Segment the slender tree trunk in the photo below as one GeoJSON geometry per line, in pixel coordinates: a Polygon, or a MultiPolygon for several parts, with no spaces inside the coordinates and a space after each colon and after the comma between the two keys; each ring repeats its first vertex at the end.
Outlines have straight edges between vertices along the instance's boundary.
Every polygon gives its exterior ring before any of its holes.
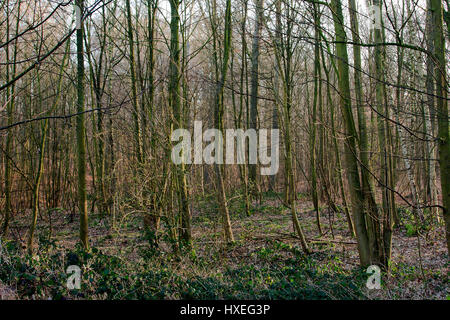
{"type": "MultiPolygon", "coordinates": [[[[280,85],[282,78],[282,73],[279,65],[274,58],[274,70],[275,68],[274,77],[274,84],[275,102],[273,103],[272,118],[272,127],[274,130],[279,129],[279,111],[281,98],[280,85]]],[[[276,10],[276,20],[275,43],[276,47],[281,48],[282,42],[282,35],[281,10],[281,0],[276,0],[275,4],[276,10]]],[[[270,187],[271,191],[276,192],[276,179],[277,175],[272,175],[270,182],[270,187]]]]}
{"type": "MultiPolygon", "coordinates": [[[[253,42],[251,60],[252,65],[251,68],[251,90],[250,113],[250,129],[258,130],[258,103],[259,81],[259,67],[260,45],[260,40],[263,23],[263,12],[264,0],[255,0],[256,15],[254,32],[253,37],[253,42]]],[[[260,189],[257,172],[257,165],[251,164],[249,167],[249,181],[253,195],[260,195],[260,189]]]]}
{"type": "MultiPolygon", "coordinates": [[[[148,23],[147,27],[148,31],[148,66],[147,75],[148,79],[147,110],[147,116],[150,133],[150,153],[152,159],[157,159],[157,154],[155,149],[156,141],[154,134],[153,118],[154,114],[155,81],[155,49],[156,17],[159,0],[147,0],[148,19],[148,23]]],[[[144,227],[150,238],[151,244],[156,244],[156,235],[160,226],[160,219],[161,219],[158,208],[157,198],[155,194],[151,201],[151,212],[144,217],[144,227]]],[[[155,161],[154,165],[157,165],[155,161]]],[[[150,186],[146,186],[147,189],[150,186]]]]}
{"type": "MultiPolygon", "coordinates": [[[[374,52],[374,59],[375,65],[374,76],[376,83],[376,88],[375,101],[377,113],[377,121],[380,167],[380,178],[382,193],[382,212],[384,217],[390,216],[391,212],[390,207],[389,193],[388,160],[387,137],[386,118],[384,94],[384,57],[382,43],[382,33],[381,26],[377,26],[373,31],[375,47],[374,52]]],[[[382,261],[383,245],[381,241],[380,216],[377,211],[377,216],[368,218],[368,224],[370,247],[372,251],[372,258],[376,259],[377,263],[382,261]]],[[[380,19],[381,17],[381,0],[374,0],[373,5],[379,8],[380,19]]]]}
{"type": "Polygon", "coordinates": [[[372,263],[371,258],[368,234],[366,227],[364,201],[364,195],[360,183],[360,179],[358,171],[358,163],[356,143],[357,135],[353,117],[350,90],[349,68],[347,48],[347,39],[344,27],[344,23],[341,0],[332,0],[331,5],[336,37],[336,50],[339,88],[340,94],[340,105],[344,119],[346,130],[346,139],[345,158],[346,162],[348,183],[350,190],[353,215],[357,237],[361,266],[366,266],[372,263]]]}
{"type": "Polygon", "coordinates": [[[352,37],[354,43],[353,48],[354,63],[355,69],[354,80],[356,103],[356,107],[358,120],[360,157],[361,161],[361,175],[362,189],[365,199],[365,205],[369,211],[378,211],[374,196],[375,192],[374,193],[371,171],[371,167],[369,159],[370,147],[368,136],[367,121],[363,103],[362,82],[362,73],[361,50],[360,44],[361,42],[359,31],[359,24],[357,16],[357,9],[355,0],[349,0],[349,9],[351,25],[352,37]]]}
{"type": "MultiPolygon", "coordinates": [[[[220,80],[217,84],[216,89],[216,124],[219,131],[224,133],[224,94],[225,82],[226,82],[231,49],[232,30],[231,11],[231,0],[227,0],[226,4],[225,21],[223,61],[221,68],[220,80]]],[[[224,181],[223,176],[223,165],[217,164],[216,162],[215,169],[217,177],[218,191],[218,198],[222,219],[226,241],[230,243],[234,242],[234,238],[231,226],[231,222],[228,207],[224,181]]]]}
{"type": "MultiPolygon", "coordinates": [[[[428,54],[426,57],[426,76],[427,104],[428,110],[425,112],[427,121],[426,126],[432,137],[436,137],[436,111],[435,103],[434,64],[432,55],[428,54]]],[[[436,160],[438,158],[436,144],[427,140],[427,151],[429,176],[429,186],[430,200],[433,205],[437,205],[439,200],[436,173],[437,175],[436,160]]],[[[427,0],[427,9],[426,38],[427,50],[430,52],[434,52],[434,43],[433,18],[431,8],[431,0],[427,0]]],[[[432,213],[436,220],[440,222],[439,210],[436,208],[432,208],[432,213]]]]}
{"type": "MultiPolygon", "coordinates": [[[[78,114],[76,120],[77,142],[77,158],[78,180],[78,199],[80,214],[80,239],[83,246],[86,250],[89,249],[88,232],[88,217],[87,202],[86,179],[86,148],[85,141],[86,137],[85,126],[85,117],[84,113],[85,109],[85,96],[84,79],[85,75],[84,66],[84,57],[83,34],[84,32],[83,21],[76,33],[77,43],[77,112],[78,114]]],[[[84,12],[84,0],[77,0],[76,3],[82,15],[84,12]]]]}
{"type": "MultiPolygon", "coordinates": [[[[248,97],[244,97],[244,93],[248,92],[248,86],[244,85],[248,82],[247,77],[248,70],[247,55],[246,28],[246,24],[248,12],[248,0],[244,0],[243,9],[243,13],[241,27],[241,47],[242,63],[240,79],[240,88],[241,92],[240,97],[240,114],[243,114],[244,110],[244,103],[245,106],[247,121],[246,120],[244,126],[247,130],[249,124],[248,117],[248,97]]],[[[245,205],[247,217],[251,214],[250,194],[249,181],[249,167],[247,162],[242,165],[244,188],[245,205]]]]}
{"type": "Polygon", "coordinates": [[[441,0],[431,0],[431,10],[433,19],[434,53],[436,63],[435,67],[437,111],[439,148],[439,155],[440,173],[443,207],[443,212],[446,230],[446,235],[448,251],[450,257],[450,146],[449,123],[449,116],[447,96],[448,85],[446,71],[445,48],[445,41],[443,27],[443,6],[441,0]]]}
{"type": "Polygon", "coordinates": [[[303,250],[306,254],[311,253],[303,230],[298,219],[296,209],[296,199],[295,180],[293,166],[293,156],[291,140],[291,118],[290,114],[292,105],[292,91],[291,84],[292,74],[291,70],[292,56],[293,52],[291,43],[292,29],[291,11],[288,6],[285,15],[288,24],[285,39],[282,36],[282,18],[281,3],[277,3],[276,8],[276,14],[277,32],[274,40],[276,64],[282,80],[283,93],[281,98],[282,102],[281,113],[283,117],[284,133],[285,159],[285,196],[290,208],[294,231],[299,238],[303,250]]]}
{"type": "Polygon", "coordinates": [[[139,166],[141,166],[143,162],[142,136],[141,133],[141,120],[139,107],[137,87],[136,74],[135,62],[134,45],[134,41],[132,20],[131,13],[130,0],[126,0],[127,24],[127,31],[129,50],[129,61],[131,80],[131,98],[133,107],[134,131],[135,141],[136,155],[138,162],[139,166]]]}
{"type": "MultiPolygon", "coordinates": [[[[5,169],[4,173],[5,185],[5,211],[3,228],[2,233],[2,237],[6,238],[8,233],[9,224],[11,219],[12,212],[11,201],[11,181],[12,177],[11,172],[11,155],[13,135],[12,128],[7,131],[5,151],[5,169]]],[[[14,82],[11,86],[6,88],[7,114],[7,121],[8,125],[12,124],[14,120],[13,115],[14,111],[15,93],[15,86],[14,82]]],[[[17,48],[17,40],[15,42],[13,57],[12,63],[13,61],[12,74],[8,63],[6,66],[6,81],[8,82],[15,77],[17,48]]],[[[10,25],[10,12],[9,10],[10,4],[7,0],[6,7],[6,39],[9,43],[10,25]]],[[[10,62],[10,52],[8,44],[5,49],[6,53],[6,61],[10,62]]]]}
{"type": "Polygon", "coordinates": [[[317,107],[321,100],[319,87],[321,87],[320,74],[320,51],[319,44],[320,34],[319,36],[320,28],[320,15],[317,3],[313,4],[313,11],[315,27],[315,41],[314,50],[315,54],[314,59],[314,97],[312,114],[312,118],[310,140],[310,167],[311,171],[310,175],[311,179],[311,191],[313,204],[316,215],[316,222],[320,237],[323,234],[321,226],[320,218],[319,199],[317,187],[316,148],[316,136],[317,114],[317,107]]]}
{"type": "MultiPolygon", "coordinates": [[[[172,132],[177,129],[183,127],[183,113],[181,109],[180,90],[180,66],[180,43],[179,39],[180,17],[179,12],[181,0],[170,0],[171,12],[171,20],[170,27],[171,31],[170,52],[169,83],[169,104],[173,113],[172,132]]],[[[179,207],[181,218],[180,240],[185,246],[190,246],[192,241],[191,230],[191,216],[188,198],[189,197],[185,164],[181,164],[180,166],[175,168],[176,172],[176,177],[178,184],[178,189],[179,207]]]]}

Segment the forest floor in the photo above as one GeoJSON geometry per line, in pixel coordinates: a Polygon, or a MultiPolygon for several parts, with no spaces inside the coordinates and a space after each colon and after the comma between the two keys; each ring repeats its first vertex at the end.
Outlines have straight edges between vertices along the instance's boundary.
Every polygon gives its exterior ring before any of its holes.
{"type": "MultiPolygon", "coordinates": [[[[54,211],[51,216],[51,239],[49,217],[43,214],[38,225],[38,247],[33,257],[27,256],[21,244],[26,238],[28,218],[16,216],[10,236],[17,240],[4,243],[0,253],[0,297],[27,299],[440,299],[450,299],[449,266],[442,226],[421,233],[420,246],[414,227],[404,222],[394,232],[391,270],[389,274],[382,273],[382,290],[370,290],[365,286],[369,276],[359,265],[356,240],[351,238],[344,214],[334,214],[325,207],[321,212],[323,235],[319,237],[315,214],[309,201],[302,197],[298,203],[298,215],[310,244],[313,254],[305,256],[293,231],[290,213],[281,203],[277,195],[265,195],[261,205],[255,205],[249,218],[245,215],[240,199],[229,201],[236,244],[228,245],[223,242],[222,229],[214,199],[207,197],[193,201],[194,211],[192,224],[194,243],[192,251],[183,249],[181,254],[173,253],[168,234],[162,233],[158,249],[151,248],[143,235],[140,214],[128,214],[114,220],[95,215],[90,216],[90,239],[93,250],[87,254],[77,245],[78,225],[65,211],[54,211]],[[69,265],[80,265],[82,269],[82,290],[68,290],[66,286],[67,277],[66,270],[69,265]]],[[[400,218],[408,214],[408,210],[401,209],[400,218]]]]}

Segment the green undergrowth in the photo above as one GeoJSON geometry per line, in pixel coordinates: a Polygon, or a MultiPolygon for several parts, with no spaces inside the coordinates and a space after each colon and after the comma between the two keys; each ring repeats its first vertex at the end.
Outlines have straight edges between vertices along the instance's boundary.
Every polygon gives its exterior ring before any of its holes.
{"type": "Polygon", "coordinates": [[[298,248],[275,241],[248,251],[242,259],[227,256],[231,253],[243,249],[239,243],[229,248],[208,248],[203,256],[196,253],[194,249],[177,255],[150,248],[139,249],[139,256],[132,260],[123,256],[107,254],[95,248],[86,253],[80,246],[72,250],[61,249],[56,242],[43,244],[39,249],[41,254],[32,257],[22,253],[20,248],[11,242],[4,244],[0,269],[0,281],[14,289],[21,299],[210,299],[361,299],[365,297],[361,290],[365,277],[360,269],[346,271],[341,268],[339,260],[322,257],[318,254],[305,257],[298,248]],[[66,285],[68,277],[65,270],[72,265],[80,266],[82,270],[81,290],[69,290],[66,285]]]}

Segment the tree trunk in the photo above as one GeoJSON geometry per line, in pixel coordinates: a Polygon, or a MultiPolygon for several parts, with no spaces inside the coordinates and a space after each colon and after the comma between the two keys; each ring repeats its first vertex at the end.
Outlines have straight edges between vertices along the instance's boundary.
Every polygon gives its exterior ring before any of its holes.
{"type": "Polygon", "coordinates": [[[361,265],[366,266],[372,264],[368,235],[366,227],[364,201],[364,195],[361,188],[358,170],[358,163],[356,143],[357,135],[352,112],[352,108],[350,92],[349,63],[346,43],[347,39],[345,32],[341,1],[339,0],[332,0],[331,4],[336,37],[336,50],[339,88],[340,94],[340,105],[344,119],[346,130],[346,136],[345,141],[346,145],[345,152],[345,158],[346,162],[348,183],[350,190],[353,215],[358,244],[361,265]]]}
{"type": "MultiPolygon", "coordinates": [[[[171,20],[170,27],[171,31],[170,52],[169,83],[169,104],[173,113],[172,128],[171,132],[183,127],[183,114],[181,109],[180,92],[180,46],[179,35],[180,19],[179,12],[181,0],[170,0],[171,12],[171,20]]],[[[179,208],[181,219],[180,241],[186,246],[190,246],[192,241],[191,230],[191,216],[188,198],[189,196],[186,174],[185,164],[181,164],[180,166],[175,168],[178,182],[178,188],[179,208]]]]}
{"type": "MultiPolygon", "coordinates": [[[[221,70],[220,79],[217,84],[216,89],[216,124],[219,131],[224,133],[224,92],[225,82],[226,82],[231,49],[232,30],[231,11],[231,0],[227,0],[226,4],[225,21],[224,42],[223,59],[223,63],[220,69],[221,70]]],[[[223,165],[215,163],[215,169],[217,178],[218,190],[218,199],[226,241],[230,243],[234,242],[234,238],[231,226],[231,222],[228,207],[223,174],[223,165]]]]}
{"type": "Polygon", "coordinates": [[[443,27],[443,8],[441,0],[431,0],[431,10],[433,19],[434,53],[436,63],[435,67],[437,111],[439,148],[439,155],[440,173],[443,207],[443,214],[445,223],[447,244],[449,255],[450,257],[450,146],[449,123],[449,119],[447,95],[448,85],[446,72],[445,41],[443,27]]]}
{"type": "Polygon", "coordinates": [[[321,88],[320,73],[320,51],[319,44],[320,34],[319,36],[320,28],[320,15],[317,4],[313,4],[313,11],[315,28],[314,63],[314,97],[312,114],[312,118],[310,138],[310,166],[311,188],[312,200],[316,217],[316,222],[320,237],[323,234],[320,219],[319,200],[317,187],[316,148],[316,135],[317,113],[317,107],[321,100],[321,93],[319,87],[321,88]]]}
{"type": "MultiPolygon", "coordinates": [[[[250,129],[258,130],[258,103],[259,81],[259,67],[260,45],[260,40],[263,23],[263,12],[264,0],[255,0],[256,17],[255,22],[255,27],[253,36],[253,40],[251,60],[252,65],[251,68],[251,85],[250,118],[250,129]]],[[[249,164],[249,182],[253,195],[256,196],[260,194],[260,189],[257,172],[257,165],[253,164],[249,164]]]]}
{"type": "MultiPolygon", "coordinates": [[[[78,180],[78,199],[80,214],[80,239],[84,249],[89,250],[88,231],[88,217],[87,202],[86,179],[86,148],[85,141],[86,137],[85,126],[85,117],[84,113],[85,109],[85,97],[84,78],[85,74],[84,67],[84,52],[83,39],[84,27],[82,22],[77,32],[77,112],[78,114],[76,119],[77,143],[77,158],[78,180]]],[[[76,3],[82,15],[84,11],[84,0],[77,0],[76,3]]]]}

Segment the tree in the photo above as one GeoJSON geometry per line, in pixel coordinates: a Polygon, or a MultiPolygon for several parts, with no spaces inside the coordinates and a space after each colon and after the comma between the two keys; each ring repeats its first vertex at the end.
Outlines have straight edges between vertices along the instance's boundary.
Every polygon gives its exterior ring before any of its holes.
{"type": "Polygon", "coordinates": [[[436,89],[436,96],[438,131],[440,175],[442,193],[443,209],[443,213],[446,231],[447,247],[450,255],[450,146],[449,123],[449,116],[447,96],[448,85],[446,71],[445,48],[445,42],[443,26],[443,10],[442,1],[438,0],[431,0],[431,7],[433,26],[435,67],[436,89]]]}
{"type": "MultiPolygon", "coordinates": [[[[169,104],[173,113],[172,132],[177,129],[183,127],[183,116],[181,108],[180,91],[180,63],[179,30],[180,21],[179,10],[181,1],[177,0],[170,0],[171,10],[171,17],[170,28],[171,32],[170,49],[169,85],[169,104]]],[[[191,216],[188,199],[189,196],[187,182],[185,164],[182,164],[176,168],[176,173],[178,188],[179,207],[181,218],[180,240],[186,245],[190,246],[192,240],[191,231],[191,216]]]]}
{"type": "Polygon", "coordinates": [[[144,160],[143,157],[142,140],[141,125],[141,121],[138,98],[137,86],[136,73],[134,47],[134,40],[132,20],[130,2],[130,0],[126,0],[127,24],[127,31],[129,50],[129,60],[131,79],[131,97],[133,108],[133,117],[135,126],[134,128],[135,132],[134,134],[135,138],[136,156],[138,161],[138,165],[141,166],[144,160]]]}
{"type": "Polygon", "coordinates": [[[293,158],[291,135],[291,122],[292,100],[292,72],[291,67],[293,55],[292,22],[291,11],[287,2],[284,2],[287,8],[286,12],[287,28],[285,39],[283,39],[282,28],[282,9],[281,4],[277,4],[276,9],[276,34],[273,38],[276,62],[278,71],[282,80],[283,94],[279,97],[281,100],[281,108],[280,113],[283,117],[284,133],[285,159],[285,168],[287,181],[285,185],[285,192],[292,219],[294,230],[300,240],[300,243],[304,252],[309,253],[310,251],[303,229],[297,216],[296,205],[296,192],[294,179],[293,158]]]}
{"type": "MultiPolygon", "coordinates": [[[[256,130],[258,129],[258,100],[259,78],[259,68],[261,33],[263,24],[264,0],[255,0],[255,7],[256,15],[254,31],[251,58],[251,86],[250,109],[250,123],[249,128],[256,130]]],[[[258,195],[260,192],[259,187],[259,183],[257,179],[257,165],[249,165],[249,180],[250,186],[254,195],[258,195]]]]}
{"type": "MultiPolygon", "coordinates": [[[[227,79],[228,67],[230,57],[231,49],[232,32],[231,25],[231,0],[227,0],[225,14],[225,23],[223,43],[224,44],[222,61],[222,65],[219,67],[217,59],[215,60],[216,66],[216,70],[221,70],[216,76],[218,80],[216,85],[215,104],[215,122],[216,126],[220,132],[224,132],[224,94],[225,84],[227,79]]],[[[234,243],[234,237],[231,226],[230,214],[229,213],[224,180],[223,176],[224,174],[224,169],[222,164],[216,163],[215,167],[218,189],[218,200],[225,236],[225,240],[229,243],[234,243]]],[[[214,38],[216,35],[215,31],[213,36],[214,38]]],[[[216,43],[216,39],[213,39],[214,43],[216,43]]]]}
{"type": "MultiPolygon", "coordinates": [[[[88,215],[87,202],[86,179],[86,150],[85,113],[85,96],[84,79],[85,75],[84,68],[84,51],[83,38],[84,28],[83,23],[84,17],[81,16],[81,22],[76,33],[77,57],[77,114],[76,121],[77,143],[78,196],[78,202],[80,213],[80,239],[83,246],[86,250],[89,249],[88,230],[88,215]]],[[[77,0],[76,4],[81,15],[83,15],[84,11],[84,0],[77,0]]]]}
{"type": "Polygon", "coordinates": [[[370,252],[368,233],[366,226],[365,216],[364,195],[362,191],[358,169],[358,163],[356,143],[357,135],[352,110],[350,91],[349,68],[349,64],[347,48],[347,39],[344,26],[341,0],[331,0],[331,9],[333,17],[335,31],[337,64],[340,99],[340,105],[342,112],[346,129],[345,150],[345,158],[347,170],[347,177],[350,190],[353,216],[358,244],[358,248],[361,265],[366,266],[372,263],[370,252]]]}
{"type": "MultiPolygon", "coordinates": [[[[318,5],[314,3],[313,6],[313,11],[315,30],[314,59],[314,97],[312,115],[312,119],[310,139],[310,152],[311,178],[311,189],[313,204],[316,215],[316,221],[319,233],[321,235],[323,234],[321,226],[320,217],[319,199],[317,187],[316,148],[316,128],[318,120],[317,117],[317,108],[319,104],[322,110],[322,99],[321,94],[322,89],[320,61],[320,46],[319,42],[320,38],[320,14],[318,5]]],[[[323,141],[321,133],[320,144],[322,145],[323,141]]],[[[323,152],[319,155],[323,157],[323,152]]]]}
{"type": "MultiPolygon", "coordinates": [[[[5,239],[7,236],[12,213],[11,196],[11,173],[12,167],[10,156],[12,148],[12,137],[13,133],[10,128],[7,133],[6,142],[6,150],[4,175],[5,181],[5,216],[2,235],[5,239]]],[[[15,90],[15,83],[14,83],[6,88],[6,98],[7,120],[8,126],[12,124],[14,120],[15,90]]],[[[18,48],[17,43],[17,37],[14,43],[14,48],[12,60],[12,70],[8,63],[6,67],[6,82],[8,82],[16,77],[16,65],[18,48]]],[[[10,40],[10,5],[9,1],[6,1],[6,38],[7,44],[10,40]]],[[[6,61],[10,61],[10,53],[9,46],[6,46],[6,61]]],[[[16,19],[16,32],[17,33],[20,19],[16,19]]],[[[20,14],[20,8],[21,2],[19,2],[18,10],[20,14]]]]}

